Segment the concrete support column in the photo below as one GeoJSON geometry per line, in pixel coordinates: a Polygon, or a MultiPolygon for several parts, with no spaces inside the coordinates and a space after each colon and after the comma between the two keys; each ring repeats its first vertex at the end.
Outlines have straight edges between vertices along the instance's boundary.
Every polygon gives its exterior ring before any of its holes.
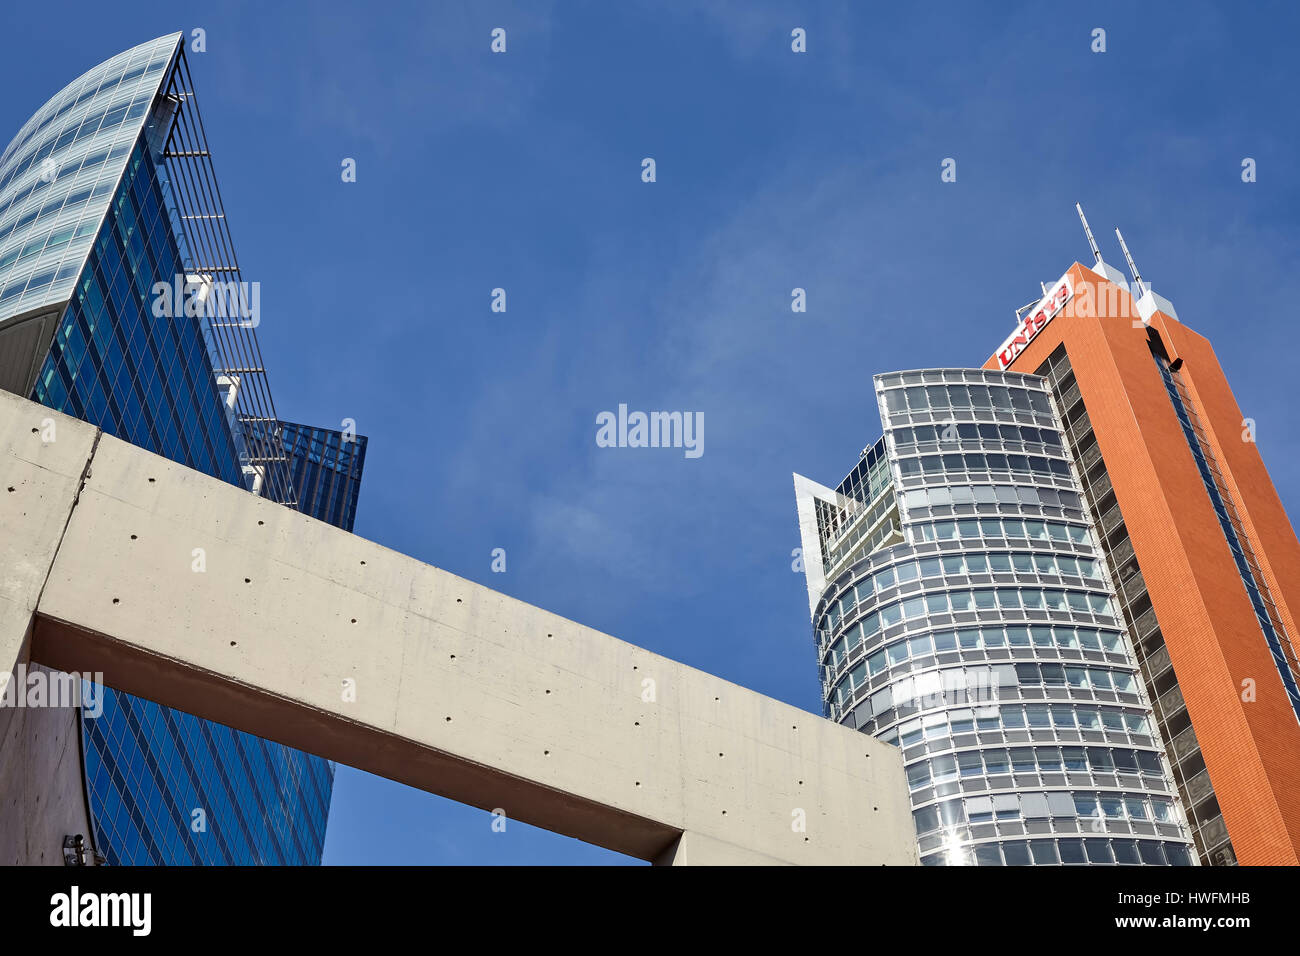
{"type": "Polygon", "coordinates": [[[86,426],[60,430],[59,423],[69,421],[33,403],[16,402],[0,420],[0,600],[0,782],[0,864],[62,864],[64,836],[82,834],[89,848],[93,840],[84,786],[78,709],[45,693],[28,693],[31,686],[51,687],[48,671],[29,661],[36,611],[99,435],[86,426]]]}

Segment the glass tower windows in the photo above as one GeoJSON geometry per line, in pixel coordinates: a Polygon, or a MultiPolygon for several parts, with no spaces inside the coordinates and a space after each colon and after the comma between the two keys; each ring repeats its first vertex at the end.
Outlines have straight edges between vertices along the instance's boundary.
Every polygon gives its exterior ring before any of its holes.
{"type": "Polygon", "coordinates": [[[19,132],[0,157],[0,321],[67,298],[104,211],[103,202],[115,188],[123,159],[142,130],[148,108],[179,39],[172,35],[135,48],[92,69],[51,100],[19,132]]]}
{"type": "MultiPolygon", "coordinates": [[[[93,423],[104,431],[233,484],[245,484],[238,447],[243,432],[216,389],[213,357],[196,318],[154,316],[152,287],[193,268],[166,193],[167,174],[154,119],[169,66],[180,56],[180,33],[128,50],[84,74],[39,109],[0,156],[0,323],[47,305],[58,318],[31,393],[35,400],[93,423]]],[[[101,716],[82,715],[87,789],[97,848],[113,864],[319,863],[334,771],[330,762],[106,688],[101,716]]],[[[366,439],[343,441],[340,433],[288,425],[296,440],[291,454],[306,497],[301,509],[343,527],[352,527],[366,439]]]]}
{"type": "Polygon", "coordinates": [[[1239,534],[1236,516],[1226,489],[1221,487],[1218,469],[1212,454],[1200,439],[1200,429],[1190,403],[1185,400],[1180,376],[1163,357],[1153,352],[1164,385],[1217,517],[1256,617],[1282,682],[1294,715],[1300,720],[1300,679],[1297,674],[1300,663],[1268,593],[1261,574],[1257,574],[1254,558],[1244,534],[1239,534]]]}
{"type": "Polygon", "coordinates": [[[939,369],[876,376],[886,456],[894,482],[902,541],[883,542],[829,579],[813,617],[828,716],[902,748],[923,862],[930,864],[1122,863],[1156,865],[1189,863],[1186,824],[1170,796],[1172,787],[1122,622],[1115,616],[1111,580],[1097,558],[1095,537],[1045,384],[1035,376],[974,370],[939,369]],[[1089,801],[1100,809],[1100,827],[1076,809],[1089,801]]]}

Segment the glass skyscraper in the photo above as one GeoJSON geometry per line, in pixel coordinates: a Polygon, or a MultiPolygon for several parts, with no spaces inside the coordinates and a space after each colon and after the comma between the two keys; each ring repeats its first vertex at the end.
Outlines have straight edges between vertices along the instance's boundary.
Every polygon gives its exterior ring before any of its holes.
{"type": "Polygon", "coordinates": [[[1165,753],[1105,564],[1099,559],[1095,529],[1072,466],[1047,383],[1038,376],[984,370],[939,369],[877,375],[874,388],[885,433],[834,490],[795,475],[804,564],[827,717],[898,746],[903,753],[921,859],[927,865],[1125,864],[1190,865],[1195,854],[1165,753]]]}
{"type": "MultiPolygon", "coordinates": [[[[250,311],[211,163],[180,33],[127,50],[82,75],[39,108],[0,156],[0,386],[97,425],[107,433],[351,531],[366,449],[365,437],[278,420],[254,332],[260,316],[250,311]],[[233,289],[238,308],[217,307],[233,289]]],[[[334,767],[325,760],[127,695],[106,691],[102,717],[81,719],[87,789],[97,851],[113,864],[320,863],[334,767]]]]}

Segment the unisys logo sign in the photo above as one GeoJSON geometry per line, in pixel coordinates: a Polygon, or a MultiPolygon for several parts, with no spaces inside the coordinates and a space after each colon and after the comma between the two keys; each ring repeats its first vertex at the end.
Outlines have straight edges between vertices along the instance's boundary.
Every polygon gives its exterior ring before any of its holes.
{"type": "Polygon", "coordinates": [[[1073,296],[1074,292],[1071,276],[1068,272],[1056,283],[1052,289],[1027,315],[1020,326],[1006,339],[996,354],[1001,369],[1005,371],[1036,336],[1061,310],[1073,296]]]}

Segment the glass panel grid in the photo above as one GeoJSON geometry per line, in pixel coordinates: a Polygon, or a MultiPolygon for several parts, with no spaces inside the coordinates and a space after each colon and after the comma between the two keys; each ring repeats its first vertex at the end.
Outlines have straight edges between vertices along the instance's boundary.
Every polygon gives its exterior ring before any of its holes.
{"type": "Polygon", "coordinates": [[[813,619],[827,715],[902,748],[925,863],[1078,863],[1184,864],[1191,861],[1188,834],[1123,620],[1117,617],[1113,585],[1096,552],[1097,539],[1045,381],[1036,375],[933,369],[876,376],[884,447],[871,464],[888,463],[895,493],[897,536],[831,570],[813,619]]]}

